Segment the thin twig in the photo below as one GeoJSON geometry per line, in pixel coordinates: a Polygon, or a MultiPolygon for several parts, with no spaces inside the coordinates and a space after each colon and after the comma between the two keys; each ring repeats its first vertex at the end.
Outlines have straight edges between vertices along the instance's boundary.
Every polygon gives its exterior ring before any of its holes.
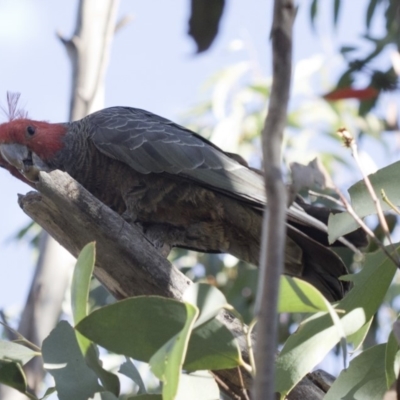
{"type": "Polygon", "coordinates": [[[351,149],[352,155],[363,177],[364,182],[376,209],[379,221],[382,227],[383,231],[389,242],[392,248],[393,254],[396,254],[397,260],[394,265],[400,265],[400,259],[393,244],[388,226],[379,200],[371,183],[369,178],[364,169],[361,161],[359,157],[357,144],[354,138],[347,129],[343,128],[338,131],[338,133],[343,139],[346,146],[351,149]]]}
{"type": "Polygon", "coordinates": [[[400,211],[399,210],[390,200],[387,196],[384,190],[382,189],[381,188],[381,193],[382,199],[385,203],[389,205],[393,211],[399,215],[400,215],[400,211]]]}
{"type": "Polygon", "coordinates": [[[40,356],[41,354],[41,348],[36,345],[27,339],[21,334],[16,330],[12,328],[8,325],[5,323],[0,321],[0,325],[1,325],[15,335],[16,339],[13,339],[12,342],[16,343],[20,343],[28,347],[36,352],[36,355],[40,356]]]}
{"type": "MultiPolygon", "coordinates": [[[[5,328],[4,333],[7,338],[7,339],[11,341],[16,339],[17,337],[17,335],[9,329],[6,329],[5,328]]],[[[1,323],[6,327],[8,326],[8,322],[5,314],[3,310],[0,310],[0,319],[1,319],[0,323],[1,323]]]]}
{"type": "Polygon", "coordinates": [[[239,378],[240,380],[242,393],[245,399],[246,400],[250,400],[249,396],[248,396],[246,388],[245,389],[242,373],[240,367],[237,367],[238,371],[239,378]]]}
{"type": "Polygon", "coordinates": [[[283,271],[286,230],[286,202],[287,195],[282,176],[281,163],[281,152],[283,133],[287,120],[287,110],[290,89],[292,65],[292,28],[296,11],[292,0],[275,0],[271,33],[273,53],[273,80],[267,116],[262,134],[263,159],[265,170],[265,183],[268,203],[263,220],[260,265],[260,277],[255,310],[258,321],[255,360],[258,372],[254,384],[254,400],[272,400],[276,397],[274,393],[275,377],[275,357],[277,345],[277,334],[278,320],[277,311],[280,275],[283,271]]]}
{"type": "Polygon", "coordinates": [[[256,373],[256,369],[255,365],[253,348],[251,334],[253,328],[256,322],[256,319],[253,320],[249,327],[245,323],[242,316],[234,307],[229,304],[225,304],[224,309],[225,309],[233,314],[241,323],[242,329],[246,339],[246,344],[248,348],[249,357],[250,365],[248,365],[242,358],[241,362],[241,366],[245,368],[254,377],[256,373]]]}
{"type": "MultiPolygon", "coordinates": [[[[333,197],[325,194],[318,193],[314,191],[309,190],[308,193],[313,196],[324,198],[332,202],[333,202],[341,207],[345,207],[344,203],[333,197]]],[[[355,246],[343,236],[342,236],[337,239],[337,240],[344,244],[357,255],[362,256],[362,252],[355,246]]],[[[365,225],[361,219],[360,219],[363,224],[362,229],[364,226],[368,229],[367,225],[365,225]]],[[[339,190],[336,186],[335,188],[336,192],[339,190]]],[[[328,234],[328,227],[326,227],[326,231],[328,234]]],[[[371,231],[373,235],[374,235],[372,231],[371,231]]],[[[342,193],[341,196],[343,196],[342,193]]],[[[378,240],[377,237],[376,240],[378,240]]]]}
{"type": "Polygon", "coordinates": [[[256,367],[254,356],[253,344],[252,339],[252,333],[253,329],[257,322],[257,318],[254,318],[251,322],[247,329],[246,338],[247,345],[249,354],[249,359],[251,367],[252,367],[253,375],[256,375],[257,370],[256,367]]]}
{"type": "Polygon", "coordinates": [[[220,387],[235,400],[241,400],[241,396],[240,396],[233,391],[219,376],[212,372],[211,373],[218,385],[220,387]]]}
{"type": "Polygon", "coordinates": [[[309,194],[315,196],[327,199],[339,205],[340,206],[344,206],[346,210],[349,214],[357,223],[370,237],[382,250],[387,256],[395,265],[399,265],[399,264],[390,253],[381,241],[377,238],[375,234],[356,213],[351,205],[343,194],[338,187],[334,185],[334,189],[339,196],[340,197],[340,201],[331,196],[325,194],[321,194],[313,191],[309,191],[309,194]]]}
{"type": "MultiPolygon", "coordinates": [[[[323,232],[328,233],[328,229],[327,225],[323,222],[311,216],[308,216],[308,220],[311,222],[312,220],[312,226],[317,228],[323,232]]],[[[342,236],[340,236],[337,240],[353,251],[355,254],[360,255],[362,254],[360,250],[355,247],[352,243],[342,236]]],[[[292,214],[295,214],[299,212],[297,208],[302,210],[302,214],[304,211],[300,205],[294,204],[291,208],[290,210],[292,214]]],[[[341,206],[343,207],[342,203],[341,206]]]]}
{"type": "Polygon", "coordinates": [[[394,247],[391,237],[388,225],[382,209],[381,204],[379,200],[371,183],[369,178],[365,172],[358,154],[357,147],[354,140],[351,146],[353,156],[363,176],[364,181],[367,188],[376,208],[378,217],[383,230],[390,244],[394,247]]]}
{"type": "Polygon", "coordinates": [[[38,399],[34,394],[30,393],[27,391],[26,390],[23,394],[29,398],[29,399],[34,400],[38,400],[38,399]]]}
{"type": "Polygon", "coordinates": [[[384,245],[376,236],[374,233],[364,222],[357,214],[349,202],[339,189],[335,185],[334,189],[339,196],[346,210],[353,218],[358,224],[374,241],[394,264],[394,265],[399,266],[399,264],[394,258],[384,245]]]}
{"type": "Polygon", "coordinates": [[[317,197],[326,199],[340,206],[341,207],[343,207],[343,203],[337,199],[332,196],[326,194],[320,193],[310,190],[308,191],[309,195],[317,197]]]}
{"type": "Polygon", "coordinates": [[[127,14],[118,21],[115,26],[114,30],[114,34],[116,34],[118,32],[128,24],[134,20],[134,15],[132,14],[127,14]]]}

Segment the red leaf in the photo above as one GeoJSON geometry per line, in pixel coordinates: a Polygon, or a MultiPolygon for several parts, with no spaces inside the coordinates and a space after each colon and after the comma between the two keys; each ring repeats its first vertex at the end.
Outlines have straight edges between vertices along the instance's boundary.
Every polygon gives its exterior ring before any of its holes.
{"type": "Polygon", "coordinates": [[[355,89],[351,87],[347,87],[343,88],[338,88],[327,94],[322,97],[326,100],[330,101],[334,101],[353,98],[361,100],[370,100],[375,98],[379,95],[379,91],[375,88],[369,87],[362,89],[355,89]]]}

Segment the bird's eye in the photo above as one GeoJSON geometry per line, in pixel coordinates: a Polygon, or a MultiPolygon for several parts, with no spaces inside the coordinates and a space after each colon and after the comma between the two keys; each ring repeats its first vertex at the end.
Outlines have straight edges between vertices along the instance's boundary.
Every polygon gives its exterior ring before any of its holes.
{"type": "Polygon", "coordinates": [[[26,130],[28,135],[31,136],[33,136],[35,133],[35,129],[36,131],[35,127],[31,126],[27,126],[26,130]]]}

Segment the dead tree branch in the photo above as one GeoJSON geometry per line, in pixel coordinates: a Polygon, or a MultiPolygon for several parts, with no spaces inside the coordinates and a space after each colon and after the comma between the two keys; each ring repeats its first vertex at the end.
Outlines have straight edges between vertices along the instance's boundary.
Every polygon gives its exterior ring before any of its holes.
{"type": "Polygon", "coordinates": [[[92,241],[97,241],[97,262],[95,270],[95,275],[117,299],[125,298],[131,296],[156,294],[179,299],[181,294],[190,282],[160,254],[154,251],[154,248],[138,228],[127,223],[118,215],[94,197],[66,173],[59,171],[55,171],[49,174],[43,173],[37,186],[40,193],[32,192],[25,196],[20,196],[19,202],[22,209],[36,221],[70,252],[76,257],[85,245],[92,241]]]}

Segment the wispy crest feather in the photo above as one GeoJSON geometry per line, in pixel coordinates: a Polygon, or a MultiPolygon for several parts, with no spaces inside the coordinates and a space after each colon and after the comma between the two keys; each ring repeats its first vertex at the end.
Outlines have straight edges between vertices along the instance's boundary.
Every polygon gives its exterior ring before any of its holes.
{"type": "Polygon", "coordinates": [[[20,97],[20,93],[12,92],[7,92],[7,105],[6,107],[0,106],[0,108],[6,116],[8,119],[8,121],[11,121],[28,117],[28,113],[24,110],[19,108],[18,104],[20,97]]]}

